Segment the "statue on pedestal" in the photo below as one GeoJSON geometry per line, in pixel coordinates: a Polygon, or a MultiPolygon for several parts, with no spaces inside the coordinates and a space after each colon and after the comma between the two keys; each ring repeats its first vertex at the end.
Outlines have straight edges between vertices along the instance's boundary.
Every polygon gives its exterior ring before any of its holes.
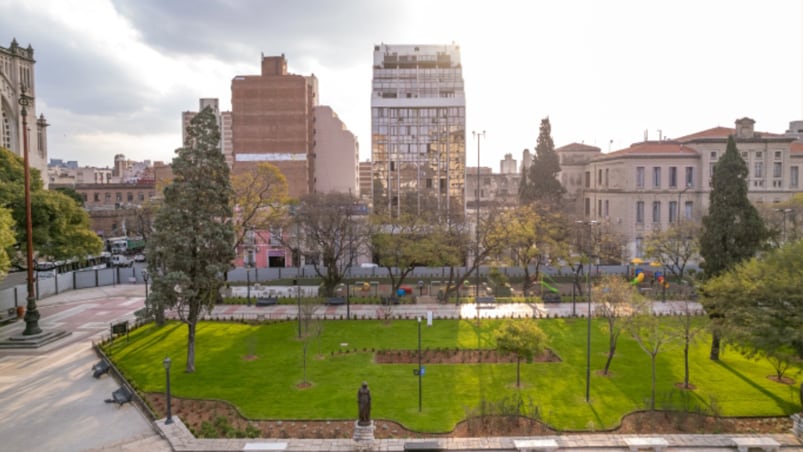
{"type": "Polygon", "coordinates": [[[371,425],[370,417],[371,405],[371,394],[367,382],[363,382],[357,394],[359,413],[358,425],[365,426],[371,425]]]}

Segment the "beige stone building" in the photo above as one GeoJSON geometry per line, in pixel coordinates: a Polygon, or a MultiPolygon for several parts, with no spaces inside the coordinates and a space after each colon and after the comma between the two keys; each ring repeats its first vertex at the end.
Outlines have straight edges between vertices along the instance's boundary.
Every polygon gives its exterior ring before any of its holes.
{"type": "Polygon", "coordinates": [[[315,191],[321,193],[335,192],[349,193],[357,197],[359,190],[359,149],[356,137],[346,127],[330,106],[317,106],[313,109],[315,128],[314,153],[316,171],[314,177],[315,191]]]}
{"type": "Polygon", "coordinates": [[[653,230],[666,228],[673,223],[687,219],[699,221],[708,209],[711,177],[715,164],[725,151],[728,136],[734,133],[737,147],[749,169],[749,198],[755,203],[778,203],[800,191],[800,169],[803,164],[803,143],[795,142],[795,136],[754,131],[755,121],[749,118],[737,119],[733,128],[717,127],[675,139],[636,143],[627,148],[606,154],[591,146],[573,144],[558,149],[562,167],[560,179],[566,188],[569,196],[577,202],[579,216],[585,219],[611,224],[627,238],[629,257],[643,257],[644,238],[653,230]]]}
{"type": "Polygon", "coordinates": [[[40,170],[46,188],[48,184],[47,169],[48,158],[46,129],[48,124],[43,114],[37,118],[37,105],[34,66],[35,66],[34,51],[30,44],[25,48],[20,46],[14,38],[8,48],[0,46],[0,147],[8,149],[16,155],[23,157],[24,151],[24,144],[22,107],[20,103],[23,87],[28,101],[26,108],[27,135],[29,164],[31,168],[36,168],[40,170]]]}

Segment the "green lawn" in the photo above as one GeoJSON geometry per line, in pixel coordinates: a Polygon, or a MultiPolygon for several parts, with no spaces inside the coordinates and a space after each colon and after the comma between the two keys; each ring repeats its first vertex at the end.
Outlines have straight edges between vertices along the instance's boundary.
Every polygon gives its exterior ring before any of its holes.
{"type": "MultiPolygon", "coordinates": [[[[303,344],[297,338],[296,322],[255,325],[209,322],[197,326],[196,373],[184,373],[186,354],[186,325],[172,322],[160,329],[150,324],[131,333],[129,342],[119,338],[107,351],[137,389],[147,392],[164,392],[165,376],[161,361],[168,355],[173,361],[171,390],[176,397],[226,400],[237,406],[244,416],[254,419],[354,419],[357,415],[356,393],[362,380],[368,382],[373,396],[372,418],[398,421],[408,428],[424,432],[448,432],[482,401],[494,402],[515,394],[516,364],[485,364],[463,365],[425,364],[426,372],[423,378],[423,411],[418,413],[418,379],[413,374],[414,365],[374,364],[371,349],[417,349],[417,323],[412,320],[397,320],[388,325],[372,320],[334,321],[324,321],[321,336],[309,342],[306,379],[313,385],[301,390],[295,386],[303,380],[303,344]],[[252,353],[257,359],[243,359],[252,353]]],[[[531,398],[545,422],[560,430],[588,430],[614,427],[626,413],[645,407],[650,390],[649,358],[633,341],[623,335],[611,367],[612,375],[604,378],[595,372],[604,366],[607,337],[599,321],[592,324],[591,404],[585,403],[586,347],[586,323],[584,319],[552,319],[537,321],[550,339],[550,348],[562,358],[562,362],[522,364],[522,395],[531,398]]],[[[797,387],[774,383],[765,377],[774,372],[765,360],[753,361],[728,348],[719,363],[708,360],[708,336],[691,349],[691,382],[698,388],[690,393],[677,390],[673,385],[683,379],[682,349],[680,344],[668,345],[658,357],[657,407],[702,409],[725,416],[780,416],[799,411],[797,387]]],[[[435,320],[432,327],[423,326],[423,348],[494,348],[493,332],[500,320],[484,320],[479,329],[474,320],[435,320]]],[[[795,367],[787,375],[799,378],[795,367]]]]}

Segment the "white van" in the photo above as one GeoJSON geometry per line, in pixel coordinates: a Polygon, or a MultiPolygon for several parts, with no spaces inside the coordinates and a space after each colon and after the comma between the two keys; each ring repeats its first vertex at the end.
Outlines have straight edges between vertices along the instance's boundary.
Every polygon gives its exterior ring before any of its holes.
{"type": "Polygon", "coordinates": [[[129,267],[133,265],[133,261],[126,256],[119,254],[114,254],[111,259],[111,265],[115,267],[125,266],[129,267]]]}

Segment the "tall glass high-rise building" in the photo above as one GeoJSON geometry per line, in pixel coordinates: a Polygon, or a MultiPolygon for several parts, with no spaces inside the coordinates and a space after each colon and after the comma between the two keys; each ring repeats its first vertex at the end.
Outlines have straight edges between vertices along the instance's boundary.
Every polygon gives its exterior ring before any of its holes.
{"type": "Polygon", "coordinates": [[[374,57],[371,104],[372,115],[372,186],[374,211],[396,216],[406,213],[419,214],[436,214],[440,217],[465,214],[465,164],[466,158],[465,97],[459,45],[390,45],[382,44],[374,46],[374,57]]]}

